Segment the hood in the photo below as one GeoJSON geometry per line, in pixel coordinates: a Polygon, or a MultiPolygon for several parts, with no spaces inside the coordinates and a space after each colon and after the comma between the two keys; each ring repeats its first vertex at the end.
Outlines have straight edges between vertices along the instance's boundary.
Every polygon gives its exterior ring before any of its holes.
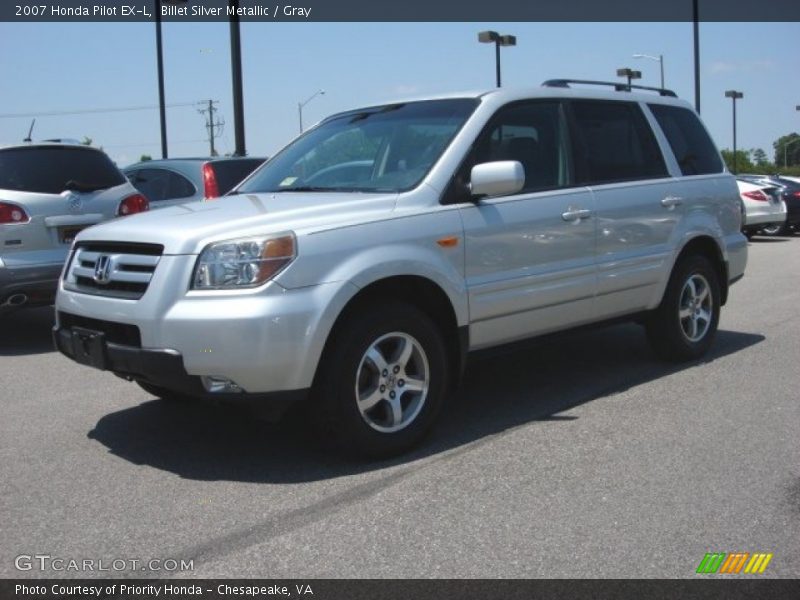
{"type": "Polygon", "coordinates": [[[109,241],[160,244],[164,246],[164,254],[198,254],[208,243],[234,238],[293,231],[298,235],[359,222],[366,222],[383,218],[395,208],[397,195],[345,193],[283,192],[278,193],[233,195],[205,201],[187,203],[120,218],[86,229],[79,234],[76,241],[109,241]]]}

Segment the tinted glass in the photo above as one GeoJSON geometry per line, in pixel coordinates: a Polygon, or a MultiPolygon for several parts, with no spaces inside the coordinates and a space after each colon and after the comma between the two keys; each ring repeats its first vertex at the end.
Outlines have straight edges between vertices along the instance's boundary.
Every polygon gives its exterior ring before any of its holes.
{"type": "Polygon", "coordinates": [[[237,159],[229,161],[219,161],[211,163],[215,173],[219,194],[224,195],[244,179],[254,170],[264,162],[262,159],[237,159]]]}
{"type": "Polygon", "coordinates": [[[143,168],[130,175],[133,185],[152,202],[190,197],[194,195],[196,191],[194,186],[184,177],[170,170],[155,168],[143,168]]]}
{"type": "Polygon", "coordinates": [[[479,101],[473,99],[450,99],[390,105],[341,114],[328,119],[299,138],[283,150],[237,190],[243,192],[305,191],[310,190],[333,191],[395,192],[415,187],[430,169],[472,112],[479,101]]]}
{"type": "Polygon", "coordinates": [[[535,191],[565,186],[569,184],[567,139],[562,111],[558,103],[527,103],[503,107],[492,120],[489,127],[476,143],[474,164],[497,161],[512,160],[520,162],[525,170],[525,183],[522,191],[535,191]]]}
{"type": "Polygon", "coordinates": [[[0,189],[54,194],[58,194],[68,189],[84,192],[88,192],[110,188],[123,183],[125,178],[109,158],[103,152],[93,149],[69,146],[35,147],[0,150],[0,189]]]}
{"type": "Polygon", "coordinates": [[[681,169],[682,175],[693,175],[713,173],[720,173],[723,169],[722,160],[713,142],[695,114],[688,109],[670,106],[651,104],[649,107],[659,124],[667,139],[681,169]]]}
{"type": "Polygon", "coordinates": [[[667,176],[667,171],[652,131],[638,106],[634,103],[609,101],[574,101],[570,103],[576,128],[575,145],[575,161],[577,178],[580,183],[596,184],[663,177],[667,176]]]}

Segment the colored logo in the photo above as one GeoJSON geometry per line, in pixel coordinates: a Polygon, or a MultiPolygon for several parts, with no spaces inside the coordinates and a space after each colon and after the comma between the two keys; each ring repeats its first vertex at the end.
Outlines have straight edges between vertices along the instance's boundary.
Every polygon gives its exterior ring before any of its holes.
{"type": "Polygon", "coordinates": [[[696,572],[699,574],[737,574],[741,573],[752,574],[762,574],[773,557],[773,553],[755,553],[739,552],[737,553],[706,553],[698,567],[696,572]]]}

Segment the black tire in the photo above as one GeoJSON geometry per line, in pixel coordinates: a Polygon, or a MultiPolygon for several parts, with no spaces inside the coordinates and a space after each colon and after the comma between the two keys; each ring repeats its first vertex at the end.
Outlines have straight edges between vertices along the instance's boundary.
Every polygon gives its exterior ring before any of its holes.
{"type": "Polygon", "coordinates": [[[185,402],[190,400],[190,397],[176,392],[171,391],[149,383],[138,380],[136,380],[137,385],[146,392],[160,399],[171,402],[185,402]]]}
{"type": "Polygon", "coordinates": [[[707,352],[716,334],[720,312],[720,289],[717,268],[703,255],[690,255],[680,260],[674,268],[661,303],[650,315],[646,324],[647,337],[655,352],[664,359],[677,362],[696,360],[707,352]],[[707,296],[703,296],[702,288],[707,289],[707,296]]]}
{"type": "Polygon", "coordinates": [[[774,224],[763,227],[759,232],[767,236],[782,236],[787,235],[788,227],[784,224],[774,224]]]}
{"type": "Polygon", "coordinates": [[[448,393],[448,355],[440,330],[426,314],[411,305],[389,301],[376,301],[373,306],[352,314],[339,324],[325,351],[313,389],[311,413],[316,423],[335,444],[349,454],[374,458],[385,458],[403,453],[421,441],[431,428],[448,393]],[[410,348],[404,362],[403,351],[410,348]],[[357,400],[359,394],[362,399],[361,409],[357,400]]]}

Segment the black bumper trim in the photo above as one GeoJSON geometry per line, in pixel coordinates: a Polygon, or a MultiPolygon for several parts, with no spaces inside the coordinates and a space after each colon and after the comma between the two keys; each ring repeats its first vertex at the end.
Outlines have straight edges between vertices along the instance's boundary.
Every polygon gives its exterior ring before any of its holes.
{"type": "Polygon", "coordinates": [[[202,384],[200,377],[188,374],[184,366],[182,356],[178,351],[167,349],[146,349],[104,341],[103,348],[102,366],[88,363],[76,356],[73,328],[53,327],[53,337],[55,348],[69,358],[83,364],[111,372],[126,379],[142,381],[169,391],[200,399],[246,406],[258,412],[260,416],[273,420],[278,418],[292,406],[305,400],[309,394],[309,390],[305,389],[260,393],[211,393],[206,391],[202,384]]]}

